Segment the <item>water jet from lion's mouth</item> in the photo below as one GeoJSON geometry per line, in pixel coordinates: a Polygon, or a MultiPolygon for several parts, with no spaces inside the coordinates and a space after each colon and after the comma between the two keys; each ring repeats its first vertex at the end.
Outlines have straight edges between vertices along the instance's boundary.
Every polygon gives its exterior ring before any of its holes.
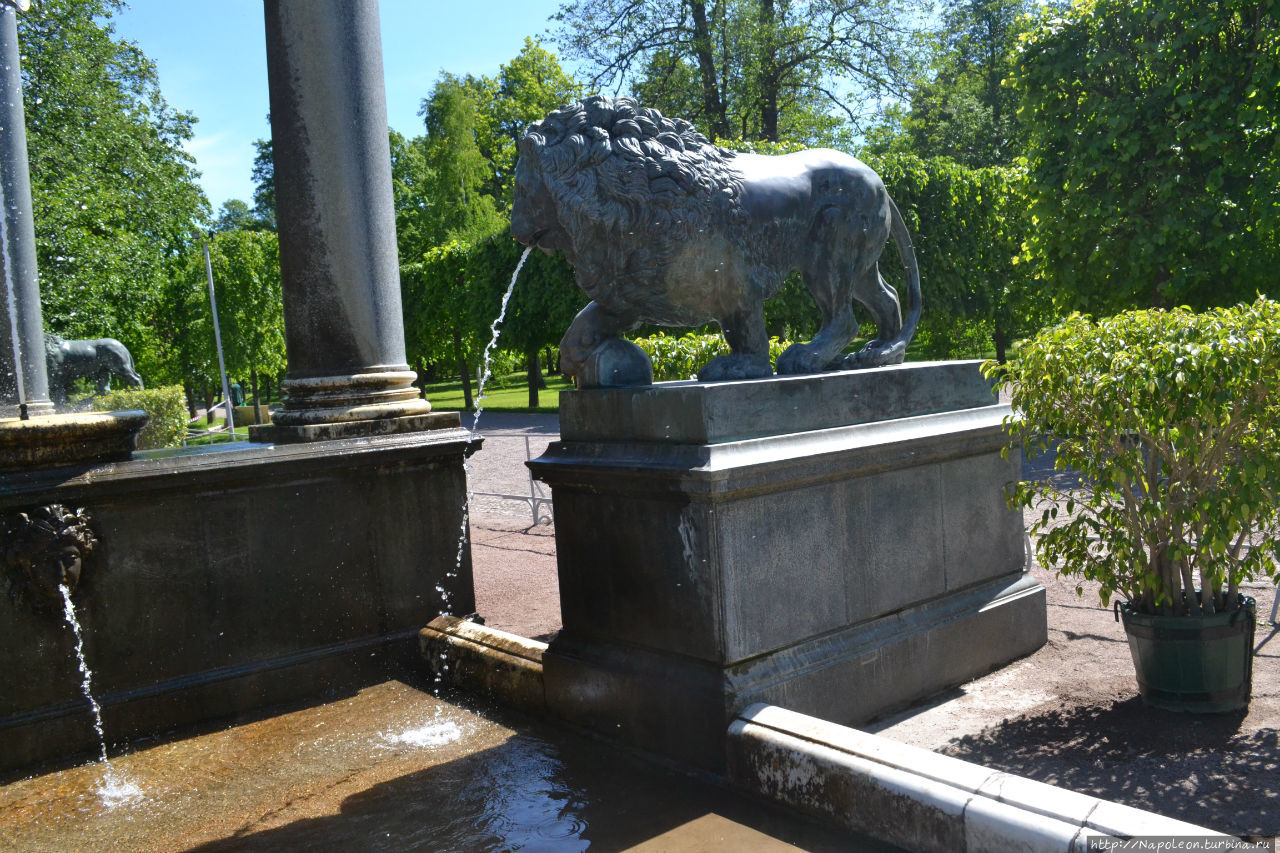
{"type": "MultiPolygon", "coordinates": [[[[519,275],[534,247],[529,245],[524,251],[513,273],[507,289],[501,301],[498,314],[490,327],[491,337],[482,354],[482,371],[478,382],[472,426],[465,442],[468,448],[475,439],[478,432],[478,425],[483,408],[485,385],[492,373],[492,352],[498,340],[502,324],[519,275]]],[[[445,581],[435,587],[441,598],[439,615],[448,615],[451,603],[447,582],[456,578],[461,570],[461,565],[469,531],[469,509],[473,494],[470,488],[471,470],[468,453],[463,452],[463,470],[468,483],[467,494],[462,506],[462,514],[454,567],[445,577],[445,581]]],[[[435,674],[433,689],[438,697],[444,673],[449,670],[449,663],[443,652],[435,674]]]]}

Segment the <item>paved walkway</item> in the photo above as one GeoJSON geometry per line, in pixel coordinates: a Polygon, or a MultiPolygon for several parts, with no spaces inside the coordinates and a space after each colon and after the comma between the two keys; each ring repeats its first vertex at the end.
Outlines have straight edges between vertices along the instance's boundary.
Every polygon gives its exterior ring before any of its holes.
{"type": "MultiPolygon", "coordinates": [[[[553,524],[536,524],[532,509],[526,501],[480,496],[473,498],[471,512],[472,559],[478,612],[484,616],[488,625],[534,639],[547,640],[561,627],[553,524]]],[[[531,482],[525,460],[539,456],[550,442],[559,438],[557,414],[481,413],[478,434],[484,437],[483,447],[469,459],[469,478],[471,491],[520,495],[551,496],[548,488],[531,482]]],[[[471,415],[463,414],[463,427],[472,428],[471,415]]],[[[547,505],[538,504],[541,518],[549,514],[547,505]]]]}

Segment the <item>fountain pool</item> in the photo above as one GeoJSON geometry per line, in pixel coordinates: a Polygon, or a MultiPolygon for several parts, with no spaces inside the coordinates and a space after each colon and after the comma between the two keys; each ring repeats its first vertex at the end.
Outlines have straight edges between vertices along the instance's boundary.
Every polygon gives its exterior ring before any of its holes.
{"type": "Polygon", "coordinates": [[[142,788],[142,798],[110,807],[97,794],[102,768],[92,763],[0,785],[0,850],[45,851],[417,850],[442,851],[751,850],[869,851],[893,849],[812,824],[804,818],[732,793],[708,778],[691,776],[605,743],[521,716],[434,697],[427,691],[395,679],[368,687],[351,697],[173,741],[140,745],[112,761],[142,788]]]}

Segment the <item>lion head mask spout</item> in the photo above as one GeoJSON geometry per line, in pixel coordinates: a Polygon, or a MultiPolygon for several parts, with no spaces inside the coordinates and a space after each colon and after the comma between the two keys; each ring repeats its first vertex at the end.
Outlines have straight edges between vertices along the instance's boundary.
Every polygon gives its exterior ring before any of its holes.
{"type": "Polygon", "coordinates": [[[900,363],[920,317],[920,282],[906,227],[879,177],[859,160],[840,152],[821,149],[774,157],[732,153],[711,143],[684,120],[670,119],[629,99],[598,96],[560,108],[529,129],[521,140],[511,232],[522,244],[565,253],[590,301],[560,341],[561,369],[582,387],[650,384],[653,372],[646,356],[621,334],[642,324],[693,326],[718,321],[732,352],[712,360],[697,374],[704,382],[771,376],[762,302],[776,293],[789,273],[799,271],[822,311],[822,326],[812,342],[792,345],[777,362],[780,374],[900,363]],[[902,321],[897,294],[879,275],[878,260],[891,234],[907,267],[912,302],[906,324],[902,321]],[[855,299],[872,313],[880,336],[856,355],[841,355],[859,329],[851,306],[855,299]]]}

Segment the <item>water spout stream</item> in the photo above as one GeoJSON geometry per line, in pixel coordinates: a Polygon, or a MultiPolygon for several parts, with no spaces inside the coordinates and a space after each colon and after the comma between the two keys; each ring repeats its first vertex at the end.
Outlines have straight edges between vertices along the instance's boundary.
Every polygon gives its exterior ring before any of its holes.
{"type": "Polygon", "coordinates": [[[141,796],[141,789],[117,771],[110,763],[107,754],[101,709],[92,692],[92,677],[84,653],[83,633],[72,602],[70,588],[65,584],[60,584],[64,605],[64,616],[74,635],[76,642],[76,654],[82,679],[82,690],[90,705],[99,745],[99,761],[104,767],[103,779],[97,790],[104,805],[110,808],[120,803],[133,800],[141,796]]]}
{"type": "MultiPolygon", "coordinates": [[[[490,327],[491,337],[482,353],[482,369],[478,384],[472,425],[466,441],[468,447],[476,438],[483,405],[485,386],[492,372],[492,352],[497,343],[503,321],[520,272],[532,251],[532,247],[527,247],[522,255],[513,273],[507,289],[501,301],[499,312],[490,327]]],[[[450,607],[450,595],[447,582],[456,578],[460,570],[469,532],[469,513],[472,494],[470,489],[471,469],[467,455],[464,451],[463,466],[468,485],[468,493],[463,505],[454,569],[446,575],[446,580],[436,587],[441,599],[440,615],[448,614],[450,607]]],[[[437,694],[444,674],[449,668],[447,659],[442,651],[440,665],[434,680],[437,694]]]]}

